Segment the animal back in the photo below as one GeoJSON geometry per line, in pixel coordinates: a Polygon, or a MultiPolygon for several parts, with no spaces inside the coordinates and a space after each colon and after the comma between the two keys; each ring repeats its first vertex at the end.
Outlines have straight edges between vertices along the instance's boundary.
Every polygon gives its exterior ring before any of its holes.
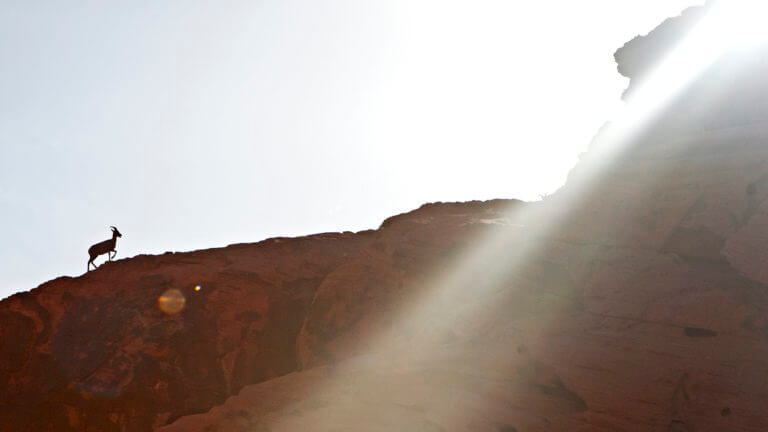
{"type": "Polygon", "coordinates": [[[113,249],[113,243],[111,239],[110,240],[106,240],[98,243],[91,246],[88,250],[89,255],[99,255],[107,252],[113,249]]]}

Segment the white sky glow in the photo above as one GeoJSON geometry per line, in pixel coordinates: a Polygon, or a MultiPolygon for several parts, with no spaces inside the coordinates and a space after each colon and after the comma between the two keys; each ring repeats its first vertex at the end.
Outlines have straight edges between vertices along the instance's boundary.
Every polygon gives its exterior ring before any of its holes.
{"type": "Polygon", "coordinates": [[[0,298],[57,276],[83,273],[89,245],[109,237],[108,225],[116,225],[125,236],[118,242],[118,259],[138,254],[188,250],[318,232],[375,228],[386,217],[428,202],[499,198],[535,199],[558,188],[597,129],[617,106],[626,81],[616,73],[611,53],[625,42],[698,1],[589,0],[584,2],[434,1],[225,1],[214,4],[201,1],[78,3],[82,6],[10,0],[0,11],[0,53],[5,60],[0,68],[0,298]]]}

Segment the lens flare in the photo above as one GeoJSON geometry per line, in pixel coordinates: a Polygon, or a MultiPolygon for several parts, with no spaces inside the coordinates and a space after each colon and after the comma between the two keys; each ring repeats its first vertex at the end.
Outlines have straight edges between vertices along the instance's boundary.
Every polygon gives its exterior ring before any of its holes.
{"type": "Polygon", "coordinates": [[[167,289],[158,299],[158,307],[165,313],[171,315],[178,313],[184,308],[186,300],[183,294],[177,289],[167,289]]]}

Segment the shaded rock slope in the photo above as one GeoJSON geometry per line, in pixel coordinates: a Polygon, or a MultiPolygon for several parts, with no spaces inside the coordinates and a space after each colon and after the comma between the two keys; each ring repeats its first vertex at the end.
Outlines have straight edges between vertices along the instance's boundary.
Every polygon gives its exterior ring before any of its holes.
{"type": "MultiPolygon", "coordinates": [[[[393,431],[768,431],[768,106],[768,52],[763,46],[726,52],[658,112],[649,125],[619,144],[608,139],[610,124],[597,136],[560,191],[537,204],[510,200],[432,204],[386,220],[378,230],[275,239],[208,250],[119,260],[78,278],[60,278],[0,302],[0,431],[393,431]],[[158,307],[158,299],[170,289],[180,290],[186,300],[178,314],[167,314],[158,307]]],[[[693,8],[646,36],[635,38],[616,53],[620,72],[632,79],[628,99],[642,84],[652,63],[702,17],[708,6],[693,8]]]]}
{"type": "Polygon", "coordinates": [[[0,302],[0,431],[76,430],[81,431],[146,431],[185,415],[207,411],[247,385],[295,372],[307,364],[335,360],[330,345],[348,329],[365,324],[364,315],[384,316],[395,304],[411,279],[418,280],[442,262],[442,256],[472,238],[486,219],[493,220],[515,201],[500,201],[428,205],[413,213],[391,218],[377,231],[323,234],[299,238],[275,238],[260,243],[233,245],[225,248],[154,256],[140,256],[104,264],[99,269],[77,278],[62,277],[0,302]],[[186,300],[180,313],[165,314],[157,301],[169,289],[178,289],[186,300]],[[342,305],[336,291],[348,288],[356,300],[342,305]]]}

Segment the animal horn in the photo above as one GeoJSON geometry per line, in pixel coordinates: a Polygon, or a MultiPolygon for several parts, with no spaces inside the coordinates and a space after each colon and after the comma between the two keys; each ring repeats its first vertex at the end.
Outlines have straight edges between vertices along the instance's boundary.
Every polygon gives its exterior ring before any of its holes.
{"type": "Polygon", "coordinates": [[[109,227],[113,230],[115,230],[117,229],[113,226],[111,226],[109,227]]]}

